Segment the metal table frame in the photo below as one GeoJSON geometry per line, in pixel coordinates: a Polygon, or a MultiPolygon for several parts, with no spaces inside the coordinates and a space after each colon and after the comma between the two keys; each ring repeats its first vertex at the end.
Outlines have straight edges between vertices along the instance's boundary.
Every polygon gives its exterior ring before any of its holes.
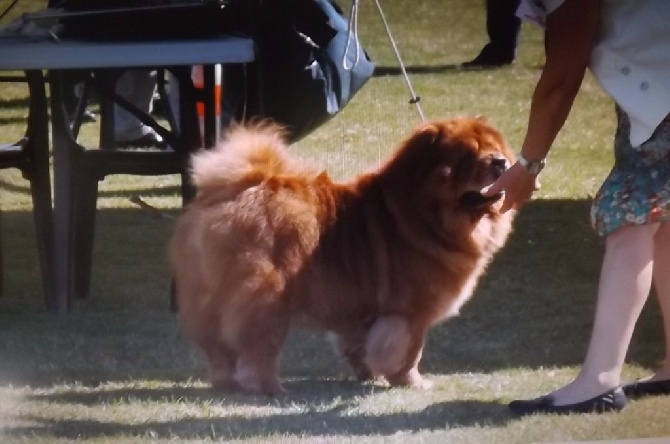
{"type": "MultiPolygon", "coordinates": [[[[119,173],[155,175],[175,173],[175,167],[182,175],[182,189],[187,199],[189,191],[185,182],[185,166],[187,155],[198,146],[199,132],[194,103],[197,98],[190,77],[190,65],[204,65],[204,92],[209,97],[213,97],[214,85],[214,68],[215,64],[248,63],[254,61],[254,45],[252,39],[241,37],[222,37],[200,40],[121,42],[91,42],[68,40],[53,41],[47,38],[1,36],[0,41],[0,70],[11,71],[47,70],[51,113],[54,193],[53,213],[54,255],[46,261],[47,269],[42,271],[48,284],[45,289],[48,310],[58,312],[69,312],[73,299],[87,292],[87,280],[90,273],[90,258],[76,250],[78,242],[92,241],[92,232],[94,221],[90,221],[90,200],[93,199],[93,213],[97,196],[97,185],[94,193],[81,192],[83,175],[93,172],[91,177],[119,173]],[[179,79],[180,103],[180,130],[171,129],[167,135],[173,143],[174,152],[171,158],[160,152],[120,152],[116,150],[84,150],[77,142],[63,107],[62,85],[64,72],[68,70],[81,70],[90,73],[97,79],[115,75],[127,68],[170,69],[179,79]],[[88,206],[78,203],[88,200],[88,206]]],[[[203,100],[205,104],[205,140],[209,146],[215,139],[216,117],[212,100],[203,100]]],[[[97,86],[108,87],[107,96],[121,104],[108,83],[104,82],[97,86]]],[[[47,113],[34,113],[36,119],[47,113]]]]}

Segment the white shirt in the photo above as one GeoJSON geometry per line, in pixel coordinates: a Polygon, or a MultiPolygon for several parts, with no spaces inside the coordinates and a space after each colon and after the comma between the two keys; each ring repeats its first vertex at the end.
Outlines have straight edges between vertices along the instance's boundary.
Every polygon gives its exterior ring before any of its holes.
{"type": "MultiPolygon", "coordinates": [[[[630,139],[632,146],[636,147],[649,139],[658,125],[670,112],[670,0],[603,0],[602,5],[599,37],[592,51],[589,67],[603,88],[627,114],[631,122],[630,139]]],[[[516,14],[523,19],[529,20],[543,26],[547,16],[562,4],[564,0],[523,0],[516,14]]]]}

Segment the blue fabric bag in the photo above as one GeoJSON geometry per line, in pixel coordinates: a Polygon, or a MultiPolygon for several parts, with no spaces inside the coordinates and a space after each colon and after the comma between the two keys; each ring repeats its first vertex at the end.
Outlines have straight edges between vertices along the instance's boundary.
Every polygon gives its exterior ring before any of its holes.
{"type": "MultiPolygon", "coordinates": [[[[293,141],[299,140],[339,113],[372,76],[375,68],[354,33],[348,32],[348,22],[337,5],[329,0],[260,0],[255,3],[249,20],[252,25],[250,32],[256,43],[258,60],[254,65],[255,72],[246,76],[247,93],[243,113],[236,116],[241,120],[258,116],[272,119],[286,126],[293,141]]],[[[228,73],[225,79],[229,92],[235,89],[235,73],[228,73]]]]}

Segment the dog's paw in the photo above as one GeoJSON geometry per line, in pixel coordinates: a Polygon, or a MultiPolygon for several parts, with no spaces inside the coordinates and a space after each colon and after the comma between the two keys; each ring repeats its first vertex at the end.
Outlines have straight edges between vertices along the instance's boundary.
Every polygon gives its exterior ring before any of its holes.
{"type": "Polygon", "coordinates": [[[243,360],[239,360],[233,378],[234,380],[241,389],[248,392],[261,394],[269,396],[277,396],[285,393],[280,380],[276,373],[267,369],[260,370],[256,365],[252,365],[243,360]]]}
{"type": "Polygon", "coordinates": [[[418,381],[412,381],[409,386],[413,388],[424,390],[429,390],[433,388],[434,384],[433,382],[427,379],[420,377],[418,381]]]}
{"type": "Polygon", "coordinates": [[[264,395],[270,397],[277,397],[287,393],[287,391],[280,382],[275,383],[270,383],[266,385],[264,384],[261,388],[260,392],[264,395]]]}
{"type": "Polygon", "coordinates": [[[391,377],[387,378],[390,384],[395,387],[407,387],[417,389],[428,390],[433,387],[433,383],[430,381],[422,377],[416,368],[412,368],[409,372],[402,374],[397,374],[391,377]]]}

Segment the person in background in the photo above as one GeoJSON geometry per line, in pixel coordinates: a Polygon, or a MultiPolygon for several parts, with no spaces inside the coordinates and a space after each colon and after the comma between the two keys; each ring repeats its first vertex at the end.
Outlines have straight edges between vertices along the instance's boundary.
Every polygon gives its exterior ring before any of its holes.
{"type": "MultiPolygon", "coordinates": [[[[165,144],[161,136],[150,127],[142,123],[133,115],[118,105],[114,105],[114,124],[116,145],[121,148],[132,147],[147,147],[164,148],[165,144]]],[[[146,114],[150,114],[153,107],[153,101],[157,82],[155,73],[149,70],[133,69],[123,73],[116,84],[116,92],[146,114]]]]}
{"type": "Polygon", "coordinates": [[[478,55],[472,60],[461,64],[465,68],[496,68],[511,64],[515,60],[516,50],[521,24],[521,19],[515,15],[519,6],[520,0],[486,0],[486,23],[487,33],[489,37],[489,43],[485,45],[478,55]]]}
{"type": "Polygon", "coordinates": [[[505,192],[501,212],[520,207],[530,198],[552,143],[567,118],[588,66],[605,90],[614,100],[618,125],[614,141],[615,163],[592,203],[591,220],[596,232],[605,238],[605,251],[602,264],[594,322],[590,341],[582,367],[576,378],[567,385],[539,398],[513,401],[509,406],[516,414],[547,413],[600,412],[623,409],[628,399],[651,394],[670,395],[670,25],[670,3],[666,0],[523,0],[519,10],[519,15],[545,27],[546,63],[532,96],[529,120],[518,161],[482,193],[489,195],[505,192]],[[622,369],[636,322],[654,283],[663,318],[666,343],[664,361],[654,374],[647,378],[620,386],[622,369]]]}
{"type": "MultiPolygon", "coordinates": [[[[82,83],[77,81],[76,75],[73,75],[74,71],[63,71],[63,104],[68,116],[70,119],[74,118],[75,113],[79,104],[81,92],[80,91],[82,87],[82,83]]],[[[81,118],[81,123],[89,123],[97,121],[97,116],[83,104],[84,108],[81,118]]]]}
{"type": "MultiPolygon", "coordinates": [[[[114,108],[114,129],[116,144],[119,148],[134,147],[148,147],[165,148],[164,140],[151,128],[145,125],[134,116],[117,105],[114,108]]],[[[156,79],[150,70],[133,69],[125,72],[118,81],[116,88],[116,92],[146,114],[151,112],[153,105],[153,100],[156,87],[156,79]]],[[[74,114],[79,98],[77,91],[81,84],[77,82],[76,78],[67,79],[64,93],[65,105],[70,116],[74,114]]],[[[48,0],[47,7],[51,9],[60,9],[64,7],[64,11],[86,11],[86,3],[78,1],[56,0],[48,0]]],[[[90,110],[84,109],[83,122],[95,121],[96,117],[90,110]]]]}

